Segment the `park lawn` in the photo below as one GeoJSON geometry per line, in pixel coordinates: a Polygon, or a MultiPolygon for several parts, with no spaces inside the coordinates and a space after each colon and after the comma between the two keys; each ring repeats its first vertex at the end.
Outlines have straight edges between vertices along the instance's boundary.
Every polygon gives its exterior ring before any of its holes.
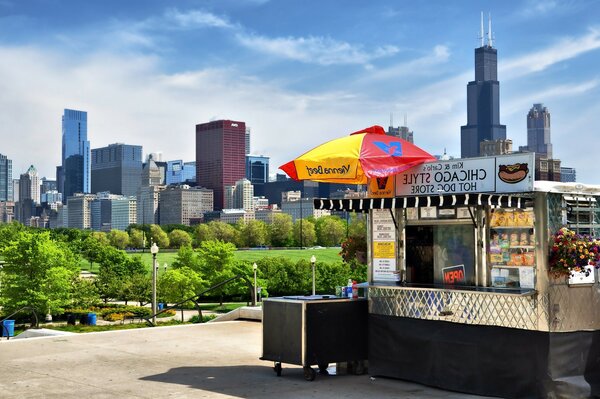
{"type": "MultiPolygon", "coordinates": [[[[331,248],[309,249],[282,249],[260,250],[238,250],[234,252],[235,259],[250,262],[259,262],[262,258],[283,257],[295,262],[301,259],[309,261],[312,255],[316,256],[317,262],[332,263],[332,262],[341,261],[340,251],[340,247],[329,247],[331,248]]],[[[159,252],[156,257],[157,259],[159,274],[163,272],[165,264],[169,267],[177,257],[177,251],[168,250],[159,252]]],[[[134,252],[128,254],[131,256],[141,256],[143,262],[149,271],[151,270],[152,260],[152,254],[148,252],[134,252]]],[[[93,264],[91,270],[89,261],[83,259],[80,263],[81,269],[96,273],[98,272],[98,264],[93,264]]]]}

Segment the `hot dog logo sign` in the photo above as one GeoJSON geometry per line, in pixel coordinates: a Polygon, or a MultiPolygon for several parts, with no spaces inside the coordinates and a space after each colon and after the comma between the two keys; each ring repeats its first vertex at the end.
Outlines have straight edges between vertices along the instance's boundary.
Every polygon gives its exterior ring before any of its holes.
{"type": "Polygon", "coordinates": [[[415,196],[491,192],[504,193],[528,192],[533,190],[535,153],[520,153],[515,154],[476,158],[469,158],[430,162],[419,165],[397,175],[395,180],[396,196],[415,196]]]}

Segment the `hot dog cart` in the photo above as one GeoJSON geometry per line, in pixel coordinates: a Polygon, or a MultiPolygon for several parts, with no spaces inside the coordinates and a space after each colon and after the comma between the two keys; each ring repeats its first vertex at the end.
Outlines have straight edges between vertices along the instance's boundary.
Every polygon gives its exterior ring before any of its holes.
{"type": "Polygon", "coordinates": [[[314,200],[317,208],[368,213],[368,241],[369,317],[368,346],[370,374],[404,379],[459,392],[515,398],[526,397],[586,397],[600,394],[600,291],[596,270],[569,277],[554,277],[549,271],[549,251],[553,234],[565,225],[579,233],[597,236],[600,231],[600,187],[569,183],[534,182],[534,154],[516,154],[504,156],[452,160],[425,163],[378,184],[377,189],[395,194],[386,198],[314,200]]]}

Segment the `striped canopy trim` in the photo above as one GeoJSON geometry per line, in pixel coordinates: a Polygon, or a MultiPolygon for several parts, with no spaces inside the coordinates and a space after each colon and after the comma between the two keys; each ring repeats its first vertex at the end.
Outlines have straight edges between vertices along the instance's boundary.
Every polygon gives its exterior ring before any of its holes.
{"type": "Polygon", "coordinates": [[[520,195],[500,194],[487,194],[479,193],[477,194],[465,194],[409,197],[381,198],[343,199],[314,199],[314,205],[316,209],[338,211],[366,212],[372,209],[398,209],[429,206],[444,207],[479,206],[494,206],[504,208],[524,208],[533,206],[533,197],[520,195]]]}

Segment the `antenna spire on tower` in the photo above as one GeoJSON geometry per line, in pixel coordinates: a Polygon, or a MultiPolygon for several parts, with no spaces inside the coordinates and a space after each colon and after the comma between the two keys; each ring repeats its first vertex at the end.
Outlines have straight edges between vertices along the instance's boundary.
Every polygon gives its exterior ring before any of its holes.
{"type": "Polygon", "coordinates": [[[493,47],[493,41],[492,28],[492,24],[491,13],[489,13],[488,16],[488,45],[489,47],[493,47]]]}
{"type": "Polygon", "coordinates": [[[390,113],[390,125],[388,126],[393,127],[393,113],[390,113]]]}
{"type": "Polygon", "coordinates": [[[405,112],[404,117],[404,126],[407,127],[407,115],[405,112]]]}
{"type": "Polygon", "coordinates": [[[483,12],[481,12],[481,22],[480,33],[480,37],[481,47],[484,47],[484,21],[483,12]]]}

